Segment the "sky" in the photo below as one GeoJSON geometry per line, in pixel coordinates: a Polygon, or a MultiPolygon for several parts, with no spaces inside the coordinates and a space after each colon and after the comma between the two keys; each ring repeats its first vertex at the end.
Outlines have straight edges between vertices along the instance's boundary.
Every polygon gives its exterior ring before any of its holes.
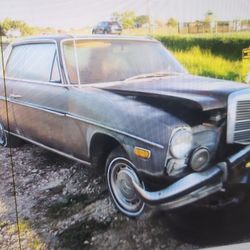
{"type": "Polygon", "coordinates": [[[152,19],[161,19],[166,20],[171,17],[175,18],[179,21],[191,21],[204,19],[205,13],[208,11],[212,11],[218,20],[246,19],[250,19],[250,0],[0,0],[0,21],[7,17],[25,21],[31,25],[38,26],[47,26],[60,29],[77,28],[96,25],[97,21],[108,20],[113,12],[123,12],[129,10],[135,11],[137,15],[150,14],[152,19]]]}

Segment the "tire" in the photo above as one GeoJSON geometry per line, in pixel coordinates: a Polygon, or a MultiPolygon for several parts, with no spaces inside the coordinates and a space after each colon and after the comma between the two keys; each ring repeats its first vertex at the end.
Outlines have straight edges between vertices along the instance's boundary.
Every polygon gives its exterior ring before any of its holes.
{"type": "Polygon", "coordinates": [[[139,178],[136,172],[136,168],[130,160],[125,152],[119,147],[112,151],[108,157],[106,162],[105,173],[106,180],[109,192],[110,192],[112,200],[119,211],[125,215],[131,217],[137,217],[142,214],[145,206],[145,204],[137,195],[133,187],[132,183],[131,178],[139,184],[144,188],[144,184],[139,178]]]}
{"type": "Polygon", "coordinates": [[[109,31],[105,30],[104,29],[103,34],[108,34],[108,32],[109,31]]]}
{"type": "Polygon", "coordinates": [[[23,144],[23,140],[21,140],[21,139],[14,136],[6,133],[4,129],[4,127],[0,122],[0,145],[4,147],[18,147],[22,145],[23,144]]]}

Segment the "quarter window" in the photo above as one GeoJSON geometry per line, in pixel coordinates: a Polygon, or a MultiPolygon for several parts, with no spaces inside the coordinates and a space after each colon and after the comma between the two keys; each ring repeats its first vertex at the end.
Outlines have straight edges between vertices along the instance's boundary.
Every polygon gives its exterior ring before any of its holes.
{"type": "Polygon", "coordinates": [[[35,44],[19,45],[14,47],[11,53],[6,69],[6,76],[13,78],[29,80],[43,81],[47,82],[50,81],[52,66],[53,65],[56,51],[55,45],[51,43],[52,44],[35,44]]]}
{"type": "Polygon", "coordinates": [[[54,60],[51,72],[50,82],[57,83],[61,83],[61,80],[59,70],[58,64],[57,55],[55,54],[54,60]]]}

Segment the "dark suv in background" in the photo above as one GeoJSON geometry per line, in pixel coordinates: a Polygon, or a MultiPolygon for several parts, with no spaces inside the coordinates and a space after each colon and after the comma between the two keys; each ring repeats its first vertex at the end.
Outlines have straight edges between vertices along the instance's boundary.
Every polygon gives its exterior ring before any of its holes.
{"type": "Polygon", "coordinates": [[[119,34],[119,36],[122,32],[122,28],[120,23],[116,21],[103,21],[99,23],[98,23],[96,27],[92,29],[92,34],[119,34]]]}

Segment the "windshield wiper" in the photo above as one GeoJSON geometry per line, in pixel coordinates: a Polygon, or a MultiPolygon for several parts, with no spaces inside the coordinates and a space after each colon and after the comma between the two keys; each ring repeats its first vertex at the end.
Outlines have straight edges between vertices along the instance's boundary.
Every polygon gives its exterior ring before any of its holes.
{"type": "Polygon", "coordinates": [[[124,80],[122,80],[126,82],[128,81],[138,79],[149,78],[158,77],[162,77],[172,75],[176,75],[183,74],[185,73],[176,72],[160,71],[158,72],[154,72],[145,74],[141,74],[137,75],[127,78],[124,80]]]}

